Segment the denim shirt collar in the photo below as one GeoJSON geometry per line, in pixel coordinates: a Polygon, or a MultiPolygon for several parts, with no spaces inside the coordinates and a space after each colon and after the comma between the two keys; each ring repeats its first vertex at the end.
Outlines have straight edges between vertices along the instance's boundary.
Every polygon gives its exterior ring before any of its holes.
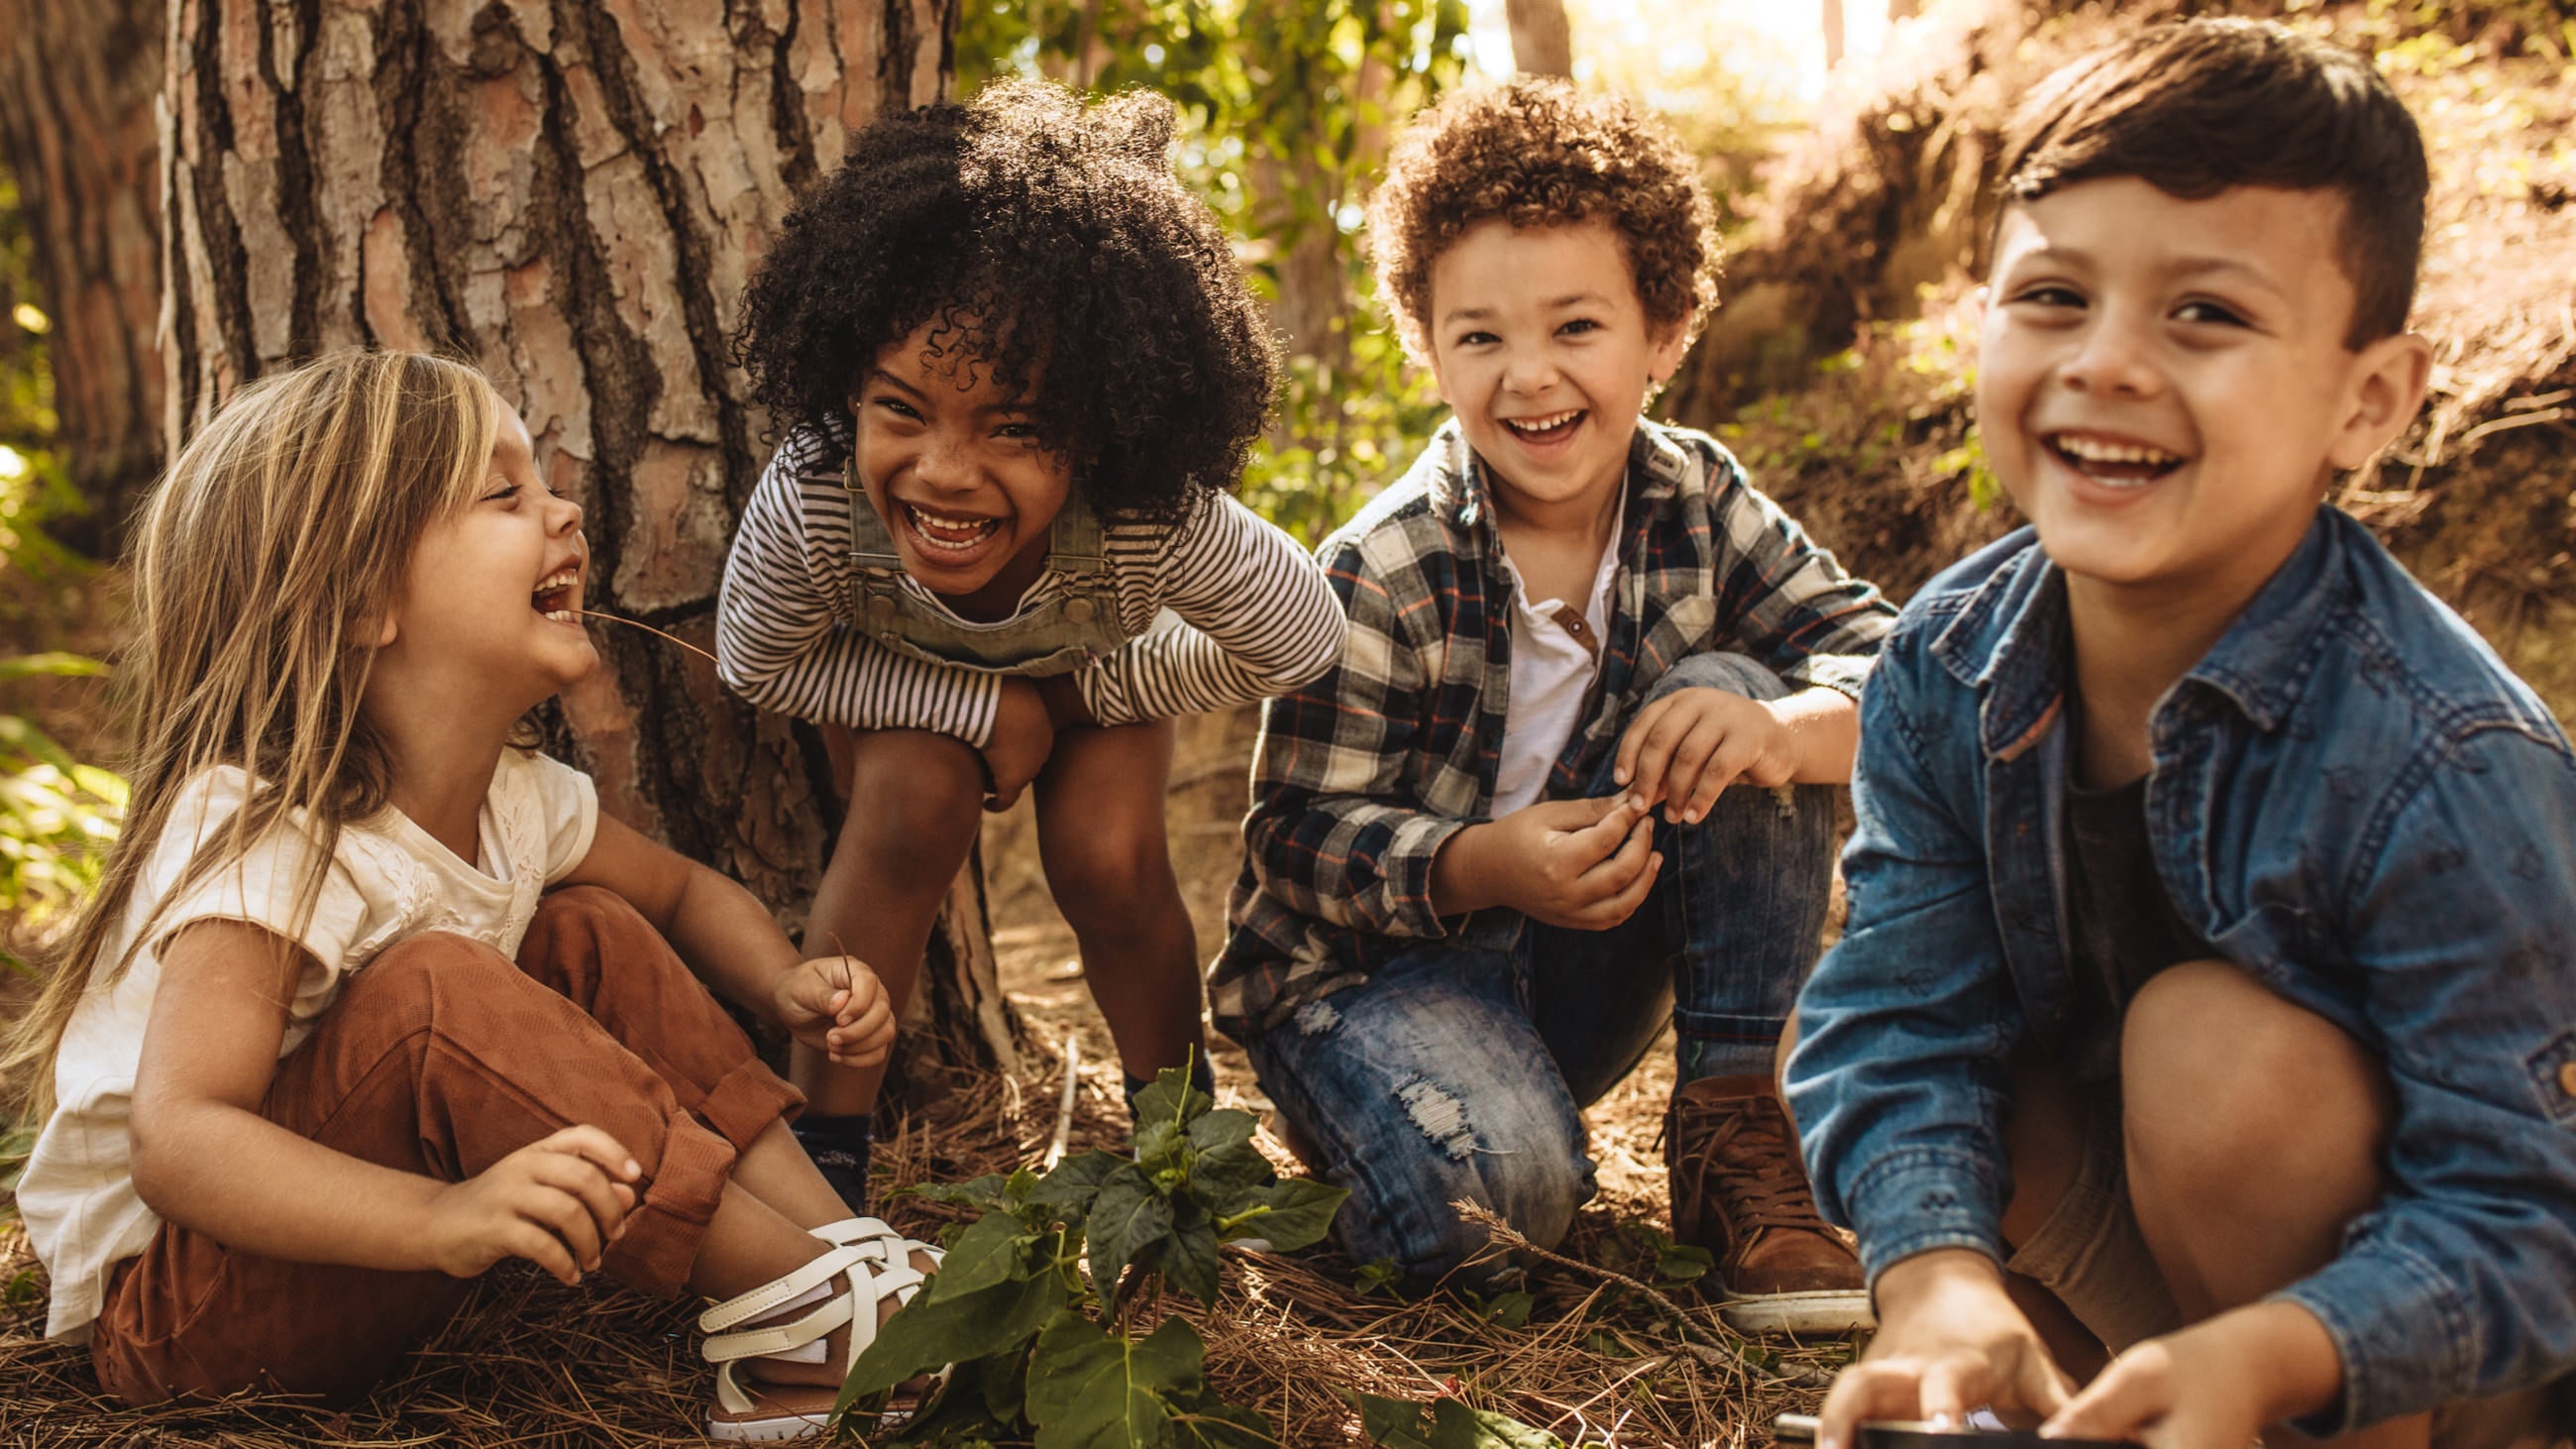
{"type": "MultiPolygon", "coordinates": [[[[1989,759],[2012,760],[2039,744],[2063,712],[2069,623],[2064,573],[2037,547],[1987,579],[1932,641],[1929,649],[1951,674],[1980,693],[1980,738],[1989,759]]],[[[2327,616],[2343,598],[2341,516],[2323,504],[2300,542],[2204,657],[2185,674],[2231,701],[2250,722],[2268,733],[2286,721],[2308,686],[2327,616]]]]}

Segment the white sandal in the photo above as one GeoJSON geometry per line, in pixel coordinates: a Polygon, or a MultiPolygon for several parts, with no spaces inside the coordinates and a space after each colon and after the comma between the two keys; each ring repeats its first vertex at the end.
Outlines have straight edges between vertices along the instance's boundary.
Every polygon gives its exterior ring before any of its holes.
{"type": "MultiPolygon", "coordinates": [[[[902,1236],[880,1220],[856,1217],[813,1231],[833,1248],[791,1272],[708,1309],[699,1319],[705,1359],[718,1365],[716,1406],[709,1413],[706,1430],[711,1439],[739,1442],[788,1440],[822,1433],[829,1425],[829,1408],[802,1413],[756,1397],[735,1379],[739,1361],[758,1358],[807,1363],[826,1361],[828,1334],[848,1324],[848,1355],[841,1366],[844,1373],[877,1336],[879,1304],[891,1294],[899,1306],[910,1302],[926,1278],[911,1262],[910,1253],[923,1251],[936,1263],[942,1251],[902,1236]],[[809,1304],[811,1310],[799,1316],[737,1327],[809,1304]],[[834,1292],[836,1278],[846,1280],[847,1292],[834,1292]]],[[[908,1409],[885,1415],[881,1427],[910,1416],[908,1409]]]]}

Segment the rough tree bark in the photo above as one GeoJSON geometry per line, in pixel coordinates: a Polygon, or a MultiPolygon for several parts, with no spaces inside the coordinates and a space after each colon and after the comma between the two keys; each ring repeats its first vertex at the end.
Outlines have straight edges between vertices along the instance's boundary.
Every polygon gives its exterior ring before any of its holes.
{"type": "MultiPolygon", "coordinates": [[[[773,438],[729,359],[728,336],[746,274],[798,188],[837,165],[854,131],[878,115],[937,98],[949,81],[955,0],[171,0],[168,32],[170,432],[180,436],[242,382],[317,351],[352,345],[442,349],[477,362],[524,416],[550,483],[586,505],[593,561],[588,603],[711,648],[713,604],[730,532],[773,438]]],[[[604,808],[797,913],[809,899],[837,819],[827,760],[811,730],[753,711],[722,688],[708,662],[634,629],[594,628],[606,666],[560,701],[553,742],[597,779],[604,808]]],[[[970,862],[933,949],[908,1041],[949,1065],[1011,1065],[1017,1024],[994,979],[978,862],[970,862]]]]}
{"type": "Polygon", "coordinates": [[[1570,24],[1563,0],[1506,0],[1506,17],[1511,37],[1515,69],[1520,72],[1571,77],[1572,63],[1570,24]]]}
{"type": "Polygon", "coordinates": [[[92,557],[111,557],[121,544],[126,518],[159,469],[163,367],[154,342],[159,293],[158,140],[154,102],[161,79],[162,0],[0,0],[0,158],[17,181],[40,304],[54,322],[49,341],[59,441],[72,481],[91,506],[84,516],[49,521],[46,531],[92,557]]]}

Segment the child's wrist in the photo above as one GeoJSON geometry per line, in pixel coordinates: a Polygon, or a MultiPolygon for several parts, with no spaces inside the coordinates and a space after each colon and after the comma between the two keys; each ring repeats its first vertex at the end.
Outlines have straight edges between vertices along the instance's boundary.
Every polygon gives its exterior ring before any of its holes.
{"type": "Polygon", "coordinates": [[[2242,1378],[2258,1395],[2262,1423],[2280,1423],[2314,1413],[2331,1405],[2343,1389],[2340,1354],[2323,1324],[2307,1309],[2291,1302],[2268,1300],[2230,1310],[2182,1332],[2204,1338],[2210,1345],[2212,1362],[2238,1364],[2244,1371],[2242,1378]]]}
{"type": "Polygon", "coordinates": [[[1455,831],[1437,847],[1428,876],[1428,890],[1433,911],[1443,917],[1458,915],[1493,904],[1485,883],[1484,842],[1491,832],[1491,822],[1476,822],[1455,831]]]}

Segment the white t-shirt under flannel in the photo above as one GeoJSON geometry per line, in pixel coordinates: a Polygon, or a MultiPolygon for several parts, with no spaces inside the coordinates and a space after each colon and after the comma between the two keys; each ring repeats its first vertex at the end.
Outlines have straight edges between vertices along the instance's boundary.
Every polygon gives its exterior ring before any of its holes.
{"type": "Polygon", "coordinates": [[[129,1110],[145,1033],[160,975],[159,949],[182,925],[216,918],[259,925],[297,943],[312,957],[294,992],[279,1056],[294,1052],[336,998],[344,978],[401,940],[432,931],[459,934],[515,957],[545,887],[574,869],[589,852],[597,821],[596,791],[588,777],[549,757],[505,749],[478,818],[478,860],[466,863],[398,810],[341,830],[309,917],[297,930],[294,900],[320,845],[299,812],[241,860],[173,895],[197,845],[225,827],[245,798],[245,772],[226,766],[188,780],[101,960],[101,980],[148,921],[154,933],[112,985],[93,984],[69,1021],[54,1071],[58,1105],[40,1136],[16,1194],[18,1209],[52,1282],[48,1337],[82,1339],[101,1310],[110,1269],[146,1248],[161,1222],[132,1186],[129,1110]]]}
{"type": "MultiPolygon", "coordinates": [[[[1618,551],[1605,543],[1590,592],[1579,611],[1565,600],[1530,601],[1527,581],[1506,553],[1501,558],[1514,583],[1510,649],[1509,698],[1490,815],[1497,818],[1539,801],[1551,770],[1584,718],[1586,703],[1598,673],[1600,634],[1610,620],[1611,590],[1618,573],[1618,551]]],[[[1625,517],[1625,486],[1612,518],[1625,517]]]]}

